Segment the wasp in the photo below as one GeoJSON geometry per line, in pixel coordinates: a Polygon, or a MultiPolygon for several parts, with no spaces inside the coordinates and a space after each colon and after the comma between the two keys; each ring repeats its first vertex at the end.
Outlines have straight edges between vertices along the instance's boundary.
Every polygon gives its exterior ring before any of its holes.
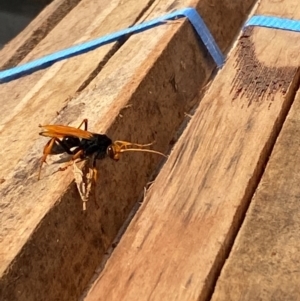
{"type": "MultiPolygon", "coordinates": [[[[38,125],[42,130],[39,135],[52,138],[47,143],[44,148],[38,175],[39,180],[43,164],[47,162],[46,161],[48,155],[67,153],[67,154],[72,155],[71,162],[75,162],[76,159],[84,160],[88,158],[92,158],[92,163],[95,181],[97,176],[96,165],[96,160],[102,159],[108,157],[116,161],[120,160],[120,153],[132,151],[145,152],[157,154],[166,157],[162,152],[144,148],[153,144],[154,143],[144,144],[138,144],[125,141],[112,141],[107,135],[90,132],[88,130],[88,120],[84,119],[81,123],[78,128],[61,125],[38,125]],[[84,125],[84,129],[80,128],[84,125]]],[[[63,170],[68,167],[59,169],[63,170]]]]}

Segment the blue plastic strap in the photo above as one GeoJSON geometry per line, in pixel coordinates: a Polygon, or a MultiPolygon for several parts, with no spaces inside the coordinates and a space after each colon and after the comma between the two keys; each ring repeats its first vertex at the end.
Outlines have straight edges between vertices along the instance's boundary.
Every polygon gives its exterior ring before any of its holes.
{"type": "Polygon", "coordinates": [[[116,41],[122,37],[131,34],[135,34],[152,28],[164,24],[169,20],[173,20],[185,17],[188,18],[191,23],[218,66],[222,66],[224,59],[223,55],[220,50],[202,19],[195,8],[184,8],[158,18],[135,25],[129,28],[112,33],[100,38],[95,39],[51,54],[25,64],[6,70],[0,72],[0,83],[9,81],[48,67],[57,62],[77,55],[82,54],[112,42],[116,41]]]}
{"type": "Polygon", "coordinates": [[[257,15],[252,17],[246,22],[246,23],[244,27],[253,26],[267,27],[268,28],[279,29],[291,31],[300,32],[300,20],[294,20],[277,17],[271,16],[265,16],[257,15]]]}

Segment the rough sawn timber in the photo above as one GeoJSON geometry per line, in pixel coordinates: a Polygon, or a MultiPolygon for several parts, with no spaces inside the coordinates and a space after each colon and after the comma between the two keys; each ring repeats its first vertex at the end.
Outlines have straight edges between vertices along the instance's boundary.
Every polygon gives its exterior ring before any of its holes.
{"type": "MultiPolygon", "coordinates": [[[[199,46],[199,42],[188,21],[180,20],[132,37],[117,51],[110,45],[81,56],[56,64],[50,68],[1,86],[1,155],[4,159],[0,167],[1,177],[4,181],[0,187],[1,212],[0,237],[1,262],[0,300],[73,300],[79,296],[138,198],[160,158],[142,154],[127,154],[120,163],[105,161],[98,164],[100,176],[96,188],[97,202],[91,199],[86,216],[81,211],[82,205],[75,187],[71,171],[52,174],[59,167],[55,164],[44,167],[41,182],[36,180],[38,165],[45,139],[38,138],[38,124],[59,123],[77,125],[84,118],[89,118],[91,131],[105,132],[114,139],[125,139],[142,143],[156,139],[158,150],[166,150],[176,129],[184,119],[184,115],[198,100],[195,96],[207,81],[215,65],[204,48],[199,46]],[[96,77],[93,71],[98,71],[102,70],[96,77]]],[[[82,41],[131,25],[138,17],[152,19],[173,9],[195,4],[212,30],[223,50],[228,47],[254,1],[249,1],[232,5],[232,1],[225,1],[220,5],[212,6],[219,1],[208,5],[204,2],[186,1],[176,5],[171,1],[153,2],[148,11],[143,13],[149,2],[143,7],[141,1],[100,1],[87,1],[81,1],[38,45],[23,61],[29,60],[82,41]],[[227,15],[234,15],[227,23],[227,15]]]]}
{"type": "MultiPolygon", "coordinates": [[[[224,67],[218,74],[170,156],[147,195],[142,206],[133,219],[96,282],[84,301],[117,300],[181,300],[207,300],[213,292],[214,286],[256,188],[280,129],[299,86],[299,53],[300,41],[298,33],[260,28],[246,30],[224,67]]],[[[299,19],[299,2],[294,0],[280,2],[263,1],[256,12],[260,14],[270,14],[299,19]]],[[[236,270],[240,289],[243,285],[242,270],[236,270]]],[[[224,274],[223,281],[229,281],[228,274],[224,274]]],[[[228,294],[219,300],[229,300],[228,294]]],[[[273,224],[276,228],[276,220],[272,219],[273,224]]],[[[238,300],[234,294],[232,300],[238,300]]],[[[274,240],[276,235],[275,230],[273,234],[274,240]]]]}
{"type": "MultiPolygon", "coordinates": [[[[234,243],[233,248],[218,280],[212,299],[213,301],[232,300],[298,300],[300,295],[299,281],[300,275],[299,264],[300,260],[300,209],[299,205],[300,185],[300,155],[299,148],[300,140],[299,136],[300,130],[300,90],[297,94],[278,138],[267,166],[248,210],[242,227],[234,243]]],[[[275,53],[279,52],[279,47],[287,47],[282,57],[283,63],[279,58],[278,63],[287,66],[299,66],[299,53],[300,49],[299,34],[281,33],[285,38],[278,37],[279,32],[272,32],[268,34],[273,38],[274,44],[268,45],[272,51],[264,50],[276,60],[275,53]]],[[[300,20],[300,5],[298,1],[285,1],[288,5],[276,7],[271,10],[267,5],[267,1],[263,1],[259,13],[281,16],[300,20]]],[[[258,50],[259,41],[254,44],[258,50]]]]}
{"type": "Polygon", "coordinates": [[[300,157],[299,153],[300,115],[300,93],[299,91],[288,115],[262,178],[252,201],[241,229],[234,244],[233,248],[218,280],[212,301],[229,300],[298,300],[300,293],[299,282],[300,272],[299,268],[300,256],[300,212],[299,205],[300,185],[300,157]]]}

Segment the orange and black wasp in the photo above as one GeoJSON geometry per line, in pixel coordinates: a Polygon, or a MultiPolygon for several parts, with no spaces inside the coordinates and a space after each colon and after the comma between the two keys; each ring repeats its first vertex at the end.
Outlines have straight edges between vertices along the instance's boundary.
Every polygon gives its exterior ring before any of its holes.
{"type": "Polygon", "coordinates": [[[87,131],[88,125],[88,120],[84,119],[78,128],[61,125],[39,125],[43,129],[39,134],[43,136],[51,138],[45,146],[44,148],[38,175],[39,180],[43,163],[45,163],[48,155],[67,153],[72,156],[71,163],[78,159],[83,160],[88,158],[92,158],[92,162],[95,178],[97,173],[96,168],[96,160],[103,159],[107,156],[116,161],[120,159],[121,153],[131,151],[145,152],[158,154],[166,157],[163,153],[153,150],[143,148],[151,145],[153,143],[145,144],[138,144],[125,141],[112,141],[107,135],[103,134],[94,133],[87,131]],[[80,129],[84,124],[84,130],[80,129]]]}

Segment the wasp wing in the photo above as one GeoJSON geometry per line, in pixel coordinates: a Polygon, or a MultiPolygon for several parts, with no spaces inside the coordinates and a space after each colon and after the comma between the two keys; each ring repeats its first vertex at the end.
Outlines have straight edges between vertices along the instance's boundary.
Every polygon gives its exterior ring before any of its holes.
{"type": "Polygon", "coordinates": [[[90,132],[76,128],[68,126],[60,125],[40,125],[41,129],[42,127],[42,132],[38,133],[41,135],[46,137],[57,138],[64,138],[67,136],[71,137],[87,139],[91,139],[92,138],[94,134],[90,132]]]}

